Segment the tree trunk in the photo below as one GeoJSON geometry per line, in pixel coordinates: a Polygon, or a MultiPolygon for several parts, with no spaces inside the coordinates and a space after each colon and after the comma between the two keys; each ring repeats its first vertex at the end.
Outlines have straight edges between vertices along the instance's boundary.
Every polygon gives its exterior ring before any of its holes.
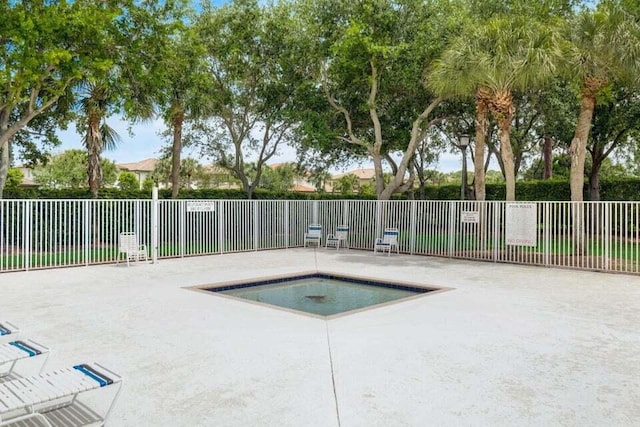
{"type": "Polygon", "coordinates": [[[10,152],[10,148],[9,139],[0,142],[0,201],[3,197],[3,191],[6,183],[10,161],[9,150],[10,152]]]}
{"type": "Polygon", "coordinates": [[[544,166],[543,179],[547,180],[552,178],[552,157],[553,141],[551,137],[546,135],[542,138],[544,139],[543,156],[544,166]]]}
{"type": "Polygon", "coordinates": [[[506,201],[515,201],[515,166],[513,157],[513,153],[510,141],[510,127],[511,117],[504,117],[499,120],[499,127],[500,133],[499,137],[500,141],[500,153],[504,167],[505,180],[506,186],[506,201]]]}
{"type": "Polygon", "coordinates": [[[86,140],[88,155],[88,185],[93,198],[96,199],[98,196],[98,192],[101,180],[101,174],[100,159],[103,143],[102,134],[100,128],[100,124],[102,117],[98,114],[90,114],[88,124],[86,140]]]}
{"type": "Polygon", "coordinates": [[[602,166],[604,158],[601,154],[603,154],[595,152],[592,157],[592,167],[589,176],[589,187],[590,201],[600,201],[600,189],[599,172],[602,166]]]}
{"type": "Polygon", "coordinates": [[[184,118],[184,110],[181,104],[177,102],[172,107],[173,113],[172,122],[173,130],[172,153],[172,168],[171,175],[172,195],[172,199],[176,199],[178,196],[180,184],[180,170],[182,142],[182,133],[184,118]]]}
{"type": "Polygon", "coordinates": [[[581,106],[578,121],[572,142],[570,148],[571,164],[570,177],[571,201],[583,201],[584,179],[584,169],[586,153],[586,146],[596,102],[595,94],[584,90],[581,99],[581,106]]]}
{"type": "Polygon", "coordinates": [[[476,130],[475,141],[474,164],[474,178],[475,200],[484,201],[486,197],[485,173],[484,162],[484,156],[487,132],[489,124],[488,115],[488,108],[485,100],[481,95],[479,90],[476,99],[476,130]]]}

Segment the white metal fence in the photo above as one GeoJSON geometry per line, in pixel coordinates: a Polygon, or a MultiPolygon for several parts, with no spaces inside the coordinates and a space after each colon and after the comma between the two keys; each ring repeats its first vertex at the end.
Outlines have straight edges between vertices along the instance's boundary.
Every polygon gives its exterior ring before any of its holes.
{"type": "Polygon", "coordinates": [[[527,218],[513,217],[507,202],[444,201],[352,201],[220,200],[199,201],[177,200],[0,200],[0,272],[117,262],[118,256],[118,234],[124,231],[135,231],[152,253],[153,259],[299,247],[303,245],[303,234],[310,223],[321,223],[325,237],[341,224],[350,225],[349,244],[351,249],[372,250],[375,238],[381,236],[384,227],[397,227],[400,231],[400,251],[404,253],[487,261],[633,273],[640,274],[640,254],[638,246],[640,239],[640,202],[540,202],[524,203],[530,212],[528,246],[510,244],[510,234],[517,233],[527,218]]]}

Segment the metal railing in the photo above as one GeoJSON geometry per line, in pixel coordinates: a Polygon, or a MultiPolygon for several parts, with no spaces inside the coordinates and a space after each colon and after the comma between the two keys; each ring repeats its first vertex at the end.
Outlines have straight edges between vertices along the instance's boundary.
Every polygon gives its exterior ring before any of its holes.
{"type": "Polygon", "coordinates": [[[153,259],[299,247],[303,245],[303,235],[310,223],[322,224],[325,237],[343,223],[350,226],[348,242],[351,249],[372,250],[375,238],[381,236],[384,227],[397,227],[400,231],[400,253],[511,263],[631,273],[640,274],[640,202],[522,202],[514,204],[525,208],[529,216],[515,217],[513,205],[506,202],[443,201],[356,201],[216,200],[0,200],[0,272],[117,262],[119,256],[118,239],[119,232],[135,232],[150,249],[153,259]]]}

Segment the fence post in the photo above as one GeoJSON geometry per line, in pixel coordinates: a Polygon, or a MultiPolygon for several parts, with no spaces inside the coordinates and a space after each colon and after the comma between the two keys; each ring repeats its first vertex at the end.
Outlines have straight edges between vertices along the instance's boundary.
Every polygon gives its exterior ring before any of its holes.
{"type": "Polygon", "coordinates": [[[84,253],[85,265],[87,266],[90,264],[89,259],[90,249],[90,221],[91,217],[89,212],[91,205],[89,200],[83,200],[83,221],[84,227],[83,227],[84,253]]]}
{"type": "Polygon", "coordinates": [[[382,225],[381,226],[382,218],[382,201],[378,200],[376,203],[375,227],[375,238],[376,238],[381,235],[382,225]]]}
{"type": "Polygon", "coordinates": [[[318,215],[319,211],[318,202],[319,201],[315,200],[312,203],[312,223],[317,224],[318,222],[318,215]]]}
{"type": "Polygon", "coordinates": [[[156,264],[158,259],[158,249],[159,235],[158,237],[159,229],[158,225],[159,221],[159,209],[158,192],[158,188],[154,186],[152,192],[151,217],[151,237],[152,259],[153,264],[156,264]]]}
{"type": "Polygon", "coordinates": [[[411,200],[411,207],[410,230],[410,241],[409,243],[410,247],[410,255],[414,255],[415,252],[417,228],[417,204],[416,200],[411,200]]]}
{"type": "Polygon", "coordinates": [[[456,202],[450,200],[449,205],[448,228],[448,256],[449,258],[453,257],[453,252],[455,241],[454,243],[455,237],[455,211],[456,207],[455,206],[456,202]]]}
{"type": "Polygon", "coordinates": [[[544,219],[543,223],[544,231],[544,242],[543,246],[544,258],[544,265],[548,267],[550,263],[550,259],[551,247],[550,249],[551,238],[550,209],[549,202],[544,202],[544,207],[543,211],[544,219]]]}
{"type": "Polygon", "coordinates": [[[29,199],[25,203],[23,221],[23,257],[24,267],[26,271],[29,271],[31,264],[32,248],[31,239],[32,217],[31,213],[32,209],[32,203],[29,199]]]}
{"type": "Polygon", "coordinates": [[[253,221],[253,241],[254,251],[258,251],[259,240],[258,237],[258,202],[257,200],[253,200],[253,212],[254,216],[253,221]]]}
{"type": "Polygon", "coordinates": [[[610,262],[610,229],[611,231],[610,222],[610,209],[611,203],[605,202],[604,208],[603,229],[603,254],[604,270],[608,271],[610,268],[609,264],[610,262]]]}
{"type": "Polygon", "coordinates": [[[185,201],[179,199],[178,203],[179,225],[179,239],[180,253],[180,257],[185,257],[186,235],[186,208],[185,201]]]}
{"type": "Polygon", "coordinates": [[[289,207],[290,203],[289,200],[285,200],[284,214],[285,230],[284,229],[285,235],[285,248],[287,249],[289,248],[290,230],[289,211],[289,207]]]}
{"type": "Polygon", "coordinates": [[[494,206],[493,232],[493,261],[497,263],[498,257],[498,250],[500,245],[499,238],[499,231],[502,227],[502,224],[500,220],[501,215],[500,211],[504,205],[502,202],[493,202],[494,206]]]}
{"type": "Polygon", "coordinates": [[[219,199],[218,204],[218,250],[221,255],[224,251],[224,228],[223,224],[224,212],[223,213],[224,205],[224,201],[219,199]]]}

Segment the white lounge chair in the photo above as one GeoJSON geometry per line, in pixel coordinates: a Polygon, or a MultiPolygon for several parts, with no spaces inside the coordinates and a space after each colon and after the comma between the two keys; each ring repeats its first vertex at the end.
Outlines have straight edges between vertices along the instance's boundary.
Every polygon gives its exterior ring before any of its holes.
{"type": "Polygon", "coordinates": [[[119,235],[119,251],[117,263],[118,263],[122,254],[124,254],[127,262],[127,266],[129,266],[131,261],[148,261],[146,245],[140,244],[136,233],[132,232],[121,232],[119,235]]]}
{"type": "MultiPolygon", "coordinates": [[[[6,382],[0,384],[0,427],[36,426],[63,426],[68,427],[91,426],[100,426],[104,425],[120,393],[122,380],[119,376],[101,365],[95,363],[90,365],[85,364],[6,382]],[[98,411],[95,406],[90,407],[87,403],[80,401],[86,392],[103,389],[113,390],[114,394],[106,410],[98,411]]],[[[95,397],[90,400],[95,404],[95,397]]]]}
{"type": "Polygon", "coordinates": [[[338,225],[334,234],[328,234],[326,240],[325,247],[334,246],[338,250],[342,244],[348,249],[349,248],[348,244],[348,240],[349,226],[347,225],[338,225]]]}
{"type": "Polygon", "coordinates": [[[0,324],[0,343],[8,342],[8,341],[17,339],[19,335],[19,328],[7,321],[2,321],[0,324]]]}
{"type": "Polygon", "coordinates": [[[34,359],[40,359],[42,362],[37,372],[40,373],[46,364],[49,356],[49,349],[46,347],[32,340],[18,340],[3,344],[0,344],[0,383],[18,378],[22,375],[17,375],[16,368],[22,361],[34,359]]]}
{"type": "Polygon", "coordinates": [[[377,251],[385,252],[385,250],[389,256],[394,247],[396,251],[399,255],[398,239],[399,235],[399,230],[396,228],[385,228],[382,238],[377,238],[374,244],[374,253],[379,252],[377,251]]]}
{"type": "Polygon", "coordinates": [[[319,247],[321,246],[322,232],[322,226],[318,224],[312,224],[308,226],[308,231],[304,233],[304,238],[303,247],[307,247],[307,243],[311,244],[315,244],[319,247]]]}

